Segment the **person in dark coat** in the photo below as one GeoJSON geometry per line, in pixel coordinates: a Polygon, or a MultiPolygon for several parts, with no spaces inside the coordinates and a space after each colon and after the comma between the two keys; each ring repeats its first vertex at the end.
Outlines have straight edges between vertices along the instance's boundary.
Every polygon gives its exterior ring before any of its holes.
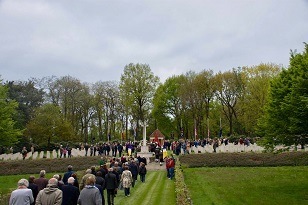
{"type": "Polygon", "coordinates": [[[117,179],[115,174],[113,174],[113,168],[109,168],[108,171],[108,172],[105,176],[105,187],[107,191],[107,199],[108,205],[114,205],[114,198],[116,194],[118,186],[118,184],[117,179]]]}
{"type": "Polygon", "coordinates": [[[141,182],[145,182],[145,178],[147,171],[147,170],[144,163],[142,163],[144,162],[140,163],[139,172],[141,182]]]}
{"type": "Polygon", "coordinates": [[[46,187],[48,183],[48,179],[45,178],[46,172],[45,170],[41,170],[39,175],[40,177],[34,180],[34,182],[38,187],[38,191],[43,190],[45,187],[46,189],[46,187]]]}
{"type": "Polygon", "coordinates": [[[74,172],[73,169],[72,165],[68,165],[67,169],[68,171],[64,174],[63,179],[64,180],[62,180],[65,185],[69,184],[68,183],[68,178],[71,177],[74,172]]]}
{"type": "Polygon", "coordinates": [[[99,189],[101,195],[102,201],[102,205],[105,205],[104,191],[104,187],[99,184],[96,183],[95,186],[96,187],[99,189]]]}
{"type": "Polygon", "coordinates": [[[69,177],[67,183],[68,181],[67,185],[63,185],[62,188],[63,197],[62,200],[62,205],[76,205],[77,203],[78,198],[80,193],[79,188],[73,185],[75,180],[73,177],[69,177]]]}
{"type": "Polygon", "coordinates": [[[137,178],[139,171],[139,169],[135,161],[133,160],[132,160],[129,166],[129,171],[131,171],[133,180],[132,183],[132,187],[136,186],[135,185],[136,180],[137,182],[137,178]]]}
{"type": "Polygon", "coordinates": [[[34,176],[30,176],[29,179],[29,184],[28,188],[32,190],[33,198],[34,198],[34,202],[32,203],[31,204],[31,205],[35,205],[36,198],[38,194],[39,190],[38,192],[38,187],[35,183],[34,185],[34,181],[35,177],[34,176]]]}

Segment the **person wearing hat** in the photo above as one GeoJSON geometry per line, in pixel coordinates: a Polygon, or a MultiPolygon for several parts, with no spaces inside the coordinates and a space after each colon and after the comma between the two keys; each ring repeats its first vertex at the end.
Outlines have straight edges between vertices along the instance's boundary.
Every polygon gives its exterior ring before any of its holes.
{"type": "Polygon", "coordinates": [[[12,205],[18,205],[22,204],[25,205],[29,205],[34,202],[33,194],[31,189],[28,189],[29,184],[28,180],[24,179],[20,179],[18,182],[18,188],[12,192],[10,197],[9,204],[12,205]]]}

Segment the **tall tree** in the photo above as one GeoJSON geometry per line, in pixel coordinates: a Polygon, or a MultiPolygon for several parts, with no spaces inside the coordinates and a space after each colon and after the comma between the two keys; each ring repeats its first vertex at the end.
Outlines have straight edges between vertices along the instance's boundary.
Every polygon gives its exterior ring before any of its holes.
{"type": "Polygon", "coordinates": [[[228,71],[223,73],[219,72],[215,77],[217,82],[216,92],[216,96],[219,100],[223,106],[223,112],[228,120],[229,124],[229,135],[233,134],[234,130],[234,125],[236,125],[237,130],[236,128],[237,133],[241,132],[241,126],[237,123],[239,123],[238,119],[238,115],[240,107],[237,106],[240,99],[242,97],[245,86],[241,69],[237,69],[233,69],[232,71],[228,71]]]}
{"type": "Polygon", "coordinates": [[[73,141],[76,139],[71,124],[67,120],[63,118],[63,116],[59,107],[52,104],[46,104],[41,107],[36,109],[35,113],[35,117],[28,123],[27,128],[25,134],[32,139],[32,142],[36,144],[45,144],[49,147],[51,143],[56,143],[68,141],[73,141]]]}
{"type": "Polygon", "coordinates": [[[2,80],[0,78],[0,146],[11,146],[17,142],[18,142],[18,137],[22,135],[21,130],[14,128],[15,120],[14,122],[13,117],[16,112],[17,106],[18,108],[18,104],[15,100],[10,100],[7,95],[8,91],[8,88],[2,84],[2,80]]]}
{"type": "Polygon", "coordinates": [[[139,127],[139,121],[143,121],[149,118],[149,113],[152,108],[152,100],[159,82],[159,78],[153,74],[151,70],[149,65],[145,64],[138,64],[140,63],[135,64],[131,63],[131,64],[125,66],[124,71],[125,72],[121,75],[120,88],[121,97],[122,96],[126,103],[126,107],[130,107],[131,113],[133,117],[137,124],[137,130],[139,127]]]}
{"type": "Polygon", "coordinates": [[[37,107],[41,106],[44,100],[43,97],[44,97],[44,93],[43,89],[41,89],[37,88],[34,80],[31,80],[27,81],[11,81],[7,83],[8,89],[9,87],[8,97],[18,102],[17,115],[13,117],[16,122],[16,127],[20,129],[24,129],[26,125],[32,117],[34,111],[37,107]]]}
{"type": "Polygon", "coordinates": [[[158,87],[154,96],[153,103],[154,103],[153,114],[157,122],[157,127],[163,132],[171,134],[175,132],[175,135],[180,136],[181,122],[181,116],[183,111],[182,102],[180,97],[180,93],[181,85],[184,81],[185,77],[183,74],[179,76],[173,76],[169,78],[162,84],[158,87]]]}
{"type": "Polygon", "coordinates": [[[264,111],[264,107],[268,100],[270,84],[271,80],[275,78],[281,71],[281,67],[277,65],[273,64],[260,64],[260,65],[249,67],[243,67],[243,73],[245,82],[245,87],[243,96],[239,102],[239,107],[241,107],[242,115],[238,117],[241,122],[242,128],[246,134],[250,134],[254,135],[256,128],[258,119],[262,116],[264,111]]]}
{"type": "Polygon", "coordinates": [[[287,145],[296,144],[300,144],[303,146],[308,143],[308,132],[307,128],[308,122],[308,52],[308,45],[305,43],[305,50],[299,54],[291,52],[290,65],[288,69],[282,71],[278,77],[271,83],[270,98],[266,107],[265,114],[263,118],[259,122],[260,127],[259,132],[266,137],[264,138],[268,144],[279,144],[281,143],[287,145]]]}

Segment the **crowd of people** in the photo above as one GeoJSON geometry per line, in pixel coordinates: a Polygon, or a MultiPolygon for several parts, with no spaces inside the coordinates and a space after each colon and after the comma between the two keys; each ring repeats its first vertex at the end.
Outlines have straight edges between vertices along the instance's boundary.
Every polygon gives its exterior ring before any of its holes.
{"type": "Polygon", "coordinates": [[[26,179],[20,179],[18,182],[18,188],[11,193],[9,203],[11,205],[77,205],[106,205],[104,204],[113,205],[114,203],[114,199],[118,193],[118,192],[123,190],[125,197],[130,197],[130,189],[134,187],[138,179],[138,175],[140,176],[140,180],[143,184],[146,178],[147,170],[146,166],[147,162],[145,158],[121,155],[123,156],[118,158],[115,157],[101,156],[99,165],[87,169],[84,175],[79,180],[76,173],[71,165],[68,165],[67,170],[64,174],[55,174],[51,179],[46,179],[46,170],[41,170],[38,179],[31,175],[28,180],[26,179]],[[105,193],[106,191],[106,201],[105,198],[105,193]]]}

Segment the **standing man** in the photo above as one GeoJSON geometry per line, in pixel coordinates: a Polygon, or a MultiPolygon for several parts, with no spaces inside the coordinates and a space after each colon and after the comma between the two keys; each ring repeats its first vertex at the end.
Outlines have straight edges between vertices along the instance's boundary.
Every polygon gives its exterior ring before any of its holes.
{"type": "Polygon", "coordinates": [[[46,172],[45,170],[41,170],[39,176],[40,176],[39,178],[34,180],[34,182],[38,187],[38,191],[42,190],[42,189],[46,188],[46,187],[48,183],[48,181],[45,177],[46,172]]]}
{"type": "Polygon", "coordinates": [[[40,191],[37,197],[36,201],[36,205],[62,205],[62,192],[59,188],[58,190],[58,180],[55,178],[51,178],[48,182],[48,183],[47,187],[40,191]]]}
{"type": "Polygon", "coordinates": [[[77,203],[78,198],[80,194],[79,190],[80,189],[73,185],[75,180],[73,177],[69,177],[68,179],[68,183],[67,185],[63,185],[62,188],[63,196],[62,205],[76,205],[77,203]]]}
{"type": "Polygon", "coordinates": [[[75,172],[73,170],[73,166],[72,165],[68,165],[67,169],[68,171],[64,174],[63,179],[64,180],[62,180],[65,185],[67,185],[68,181],[68,178],[72,176],[71,175],[75,172]]]}
{"type": "Polygon", "coordinates": [[[11,193],[11,196],[9,202],[10,205],[29,205],[34,202],[33,194],[31,189],[28,189],[29,184],[28,180],[24,179],[20,179],[18,182],[18,188],[11,193]]]}
{"type": "Polygon", "coordinates": [[[108,171],[108,172],[105,176],[105,184],[107,191],[107,199],[108,205],[114,205],[114,199],[117,189],[118,185],[116,175],[111,172],[113,172],[113,168],[109,168],[108,171]]]}

